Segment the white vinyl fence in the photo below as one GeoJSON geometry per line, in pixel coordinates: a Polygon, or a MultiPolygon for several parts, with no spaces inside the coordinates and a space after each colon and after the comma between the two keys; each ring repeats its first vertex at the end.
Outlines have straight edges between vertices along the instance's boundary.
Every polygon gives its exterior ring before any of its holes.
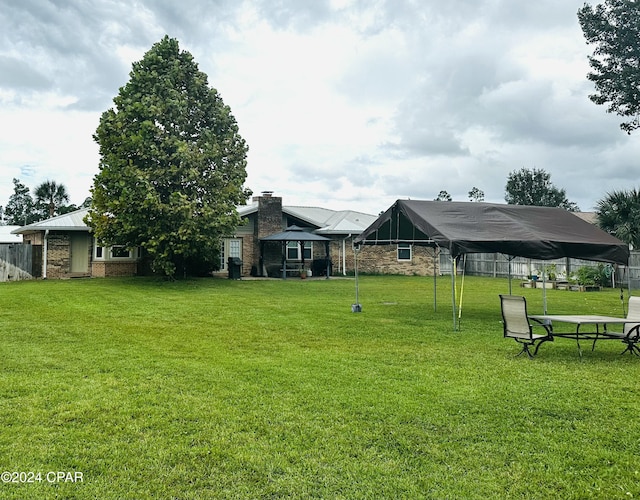
{"type": "MultiPolygon", "coordinates": [[[[544,270],[550,266],[555,265],[554,271],[557,276],[564,278],[584,266],[598,267],[599,262],[569,258],[565,258],[548,261],[516,257],[511,259],[511,277],[518,279],[524,279],[533,274],[541,275],[544,270]]],[[[458,273],[464,272],[468,275],[499,277],[509,277],[509,261],[507,256],[500,254],[484,253],[482,254],[470,254],[460,257],[457,264],[458,273]]],[[[615,272],[614,276],[617,284],[621,281],[626,285],[630,281],[632,289],[640,288],[640,251],[633,251],[630,257],[629,266],[614,266],[615,272]]],[[[450,274],[452,263],[448,250],[441,250],[440,257],[440,274],[450,274]]]]}

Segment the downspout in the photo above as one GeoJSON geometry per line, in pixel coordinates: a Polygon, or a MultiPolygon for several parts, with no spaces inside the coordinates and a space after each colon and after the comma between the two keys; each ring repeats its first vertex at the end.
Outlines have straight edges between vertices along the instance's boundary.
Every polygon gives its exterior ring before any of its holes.
{"type": "Polygon", "coordinates": [[[47,279],[47,265],[48,245],[48,241],[49,229],[46,229],[44,234],[43,249],[43,279],[47,279]]]}
{"type": "Polygon", "coordinates": [[[353,234],[348,234],[342,241],[342,271],[344,276],[348,275],[347,274],[346,269],[346,240],[350,238],[353,234]]]}

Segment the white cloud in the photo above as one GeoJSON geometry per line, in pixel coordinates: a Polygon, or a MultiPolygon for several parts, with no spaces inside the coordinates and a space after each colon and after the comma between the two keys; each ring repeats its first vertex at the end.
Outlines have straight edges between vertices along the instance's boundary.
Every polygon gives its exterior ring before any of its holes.
{"type": "Polygon", "coordinates": [[[192,0],[186,5],[167,0],[99,0],[65,6],[18,1],[0,11],[0,204],[5,204],[12,192],[12,177],[32,187],[49,178],[67,185],[74,203],[82,203],[98,170],[97,145],[91,140],[101,113],[109,107],[120,86],[126,84],[131,65],[165,34],[178,38],[183,49],[190,51],[234,115],[249,146],[247,186],[256,191],[273,190],[289,203],[319,205],[331,208],[353,208],[376,214],[401,197],[432,199],[443,189],[462,201],[473,186],[484,190],[487,201],[502,201],[508,172],[522,167],[546,169],[557,187],[565,188],[570,199],[587,211],[610,189],[635,186],[636,141],[619,131],[617,119],[587,100],[592,88],[586,77],[588,48],[585,44],[575,16],[583,2],[546,0],[524,3],[505,0],[467,0],[458,2],[395,0],[245,0],[241,2],[192,0]]]}

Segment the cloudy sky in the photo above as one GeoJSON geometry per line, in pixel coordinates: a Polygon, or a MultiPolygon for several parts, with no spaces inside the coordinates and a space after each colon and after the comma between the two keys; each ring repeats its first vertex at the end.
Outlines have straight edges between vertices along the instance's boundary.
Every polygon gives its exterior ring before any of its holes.
{"type": "Polygon", "coordinates": [[[120,87],[128,81],[131,65],[166,34],[179,40],[182,49],[189,51],[232,111],[249,146],[247,186],[256,193],[269,189],[284,198],[284,204],[358,210],[376,214],[400,198],[433,199],[444,189],[457,201],[466,201],[473,186],[482,190],[488,202],[503,202],[508,173],[523,167],[545,169],[556,187],[566,189],[567,197],[587,212],[610,190],[638,187],[640,139],[619,130],[619,118],[587,99],[594,87],[587,80],[589,47],[585,43],[575,15],[584,0],[518,2],[507,0],[125,0],[0,0],[0,205],[5,205],[13,191],[13,177],[33,189],[47,178],[65,184],[75,205],[86,199],[99,163],[98,148],[92,138],[102,112],[111,107],[120,87]]]}

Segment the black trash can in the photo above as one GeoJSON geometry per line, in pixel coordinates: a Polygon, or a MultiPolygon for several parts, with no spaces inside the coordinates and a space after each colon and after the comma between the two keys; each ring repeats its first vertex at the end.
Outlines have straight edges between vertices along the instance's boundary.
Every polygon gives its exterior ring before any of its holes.
{"type": "Polygon", "coordinates": [[[313,276],[327,276],[327,270],[329,270],[329,277],[332,273],[332,263],[330,259],[322,258],[318,259],[314,259],[312,263],[312,268],[313,276]]]}
{"type": "Polygon", "coordinates": [[[228,257],[228,279],[241,279],[242,273],[242,265],[243,263],[241,259],[237,257],[228,257]]]}

